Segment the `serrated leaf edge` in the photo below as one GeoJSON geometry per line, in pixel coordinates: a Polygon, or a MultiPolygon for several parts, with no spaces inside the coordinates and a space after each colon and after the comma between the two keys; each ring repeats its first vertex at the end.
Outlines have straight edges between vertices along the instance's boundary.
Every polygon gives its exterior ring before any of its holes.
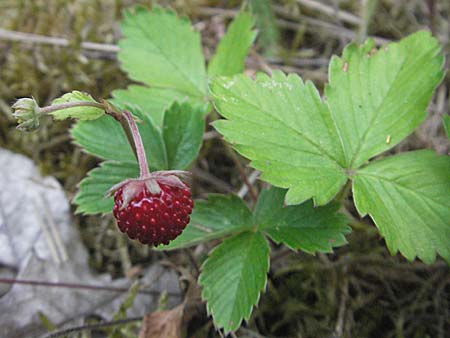
{"type": "MultiPolygon", "coordinates": [[[[259,233],[267,246],[268,251],[267,260],[267,272],[265,275],[264,283],[263,287],[258,290],[258,294],[257,298],[254,303],[250,307],[247,313],[243,315],[239,322],[234,325],[237,329],[242,325],[243,320],[248,321],[253,311],[254,307],[257,307],[262,294],[265,290],[267,286],[267,274],[270,269],[270,246],[264,233],[259,231],[254,232],[259,233]]],[[[201,298],[207,305],[207,314],[215,318],[214,311],[210,308],[209,303],[204,296],[204,292],[203,287],[205,286],[201,283],[201,279],[199,275],[198,283],[202,286],[201,298]]],[[[227,240],[229,240],[236,236],[244,232],[235,235],[227,238],[221,243],[215,247],[211,250],[208,257],[202,265],[201,270],[203,270],[203,268],[206,263],[217,249],[227,240]]],[[[224,328],[226,327],[221,326],[217,326],[214,321],[214,326],[217,328],[223,328],[226,334],[235,330],[228,330],[224,328]]]]}

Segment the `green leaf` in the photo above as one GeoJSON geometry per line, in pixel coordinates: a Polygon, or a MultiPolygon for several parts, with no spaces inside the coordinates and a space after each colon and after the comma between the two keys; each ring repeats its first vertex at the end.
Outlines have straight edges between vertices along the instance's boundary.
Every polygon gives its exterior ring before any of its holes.
{"type": "MultiPolygon", "coordinates": [[[[63,120],[69,118],[73,118],[81,120],[94,120],[104,115],[104,110],[99,108],[93,107],[72,107],[48,113],[53,116],[57,120],[63,120]]],[[[52,105],[56,105],[65,103],[70,102],[96,102],[92,97],[92,96],[86,93],[78,91],[73,91],[64,95],[52,101],[52,105]]]]}
{"type": "Polygon", "coordinates": [[[347,220],[345,216],[336,212],[339,206],[338,204],[332,204],[322,207],[313,207],[313,204],[309,201],[299,205],[283,207],[283,203],[286,191],[282,189],[272,188],[269,190],[263,190],[260,194],[255,213],[254,223],[258,225],[260,229],[265,231],[276,243],[282,243],[294,250],[300,249],[308,253],[321,252],[332,252],[332,248],[346,244],[345,234],[349,233],[351,230],[347,225],[347,220]]]}
{"type": "Polygon", "coordinates": [[[192,213],[190,222],[182,234],[168,245],[164,246],[157,247],[163,250],[169,250],[183,248],[220,238],[243,231],[247,230],[252,228],[252,216],[250,211],[241,199],[234,195],[220,195],[210,194],[207,201],[195,201],[195,206],[192,213]]]}
{"type": "Polygon", "coordinates": [[[353,194],[356,206],[361,215],[369,214],[373,219],[380,232],[384,236],[390,252],[394,254],[399,250],[407,259],[413,260],[416,256],[427,263],[433,262],[437,253],[441,255],[448,263],[450,260],[450,158],[446,156],[439,156],[428,150],[405,153],[374,162],[358,171],[354,179],[353,194]]]}
{"type": "Polygon", "coordinates": [[[322,205],[331,200],[346,182],[347,178],[342,166],[344,158],[337,133],[327,106],[322,102],[318,92],[312,83],[308,82],[305,85],[297,75],[286,76],[277,70],[270,79],[267,75],[259,75],[255,82],[243,75],[237,75],[233,79],[217,78],[212,81],[211,88],[216,108],[227,120],[215,121],[214,126],[242,155],[252,160],[251,165],[262,172],[262,179],[276,186],[289,189],[286,198],[287,203],[292,204],[300,203],[313,197],[316,204],[322,205]]]}
{"type": "Polygon", "coordinates": [[[71,135],[75,143],[83,148],[86,152],[104,159],[108,159],[120,161],[133,161],[134,157],[132,150],[128,143],[126,136],[119,123],[109,116],[105,116],[93,121],[81,121],[75,124],[71,131],[71,135]]]}
{"type": "Polygon", "coordinates": [[[208,74],[211,76],[219,75],[228,76],[243,72],[245,59],[256,36],[256,31],[252,30],[254,23],[254,19],[249,13],[241,11],[229,26],[227,32],[218,45],[216,53],[211,60],[208,66],[208,74]]]}
{"type": "Polygon", "coordinates": [[[73,201],[77,206],[77,213],[91,214],[104,213],[108,213],[112,211],[113,203],[113,198],[105,198],[105,194],[111,187],[127,178],[137,177],[139,173],[139,169],[137,163],[124,163],[108,161],[102,163],[99,167],[94,169],[89,172],[87,177],[80,182],[79,189],[73,201]]]}
{"type": "Polygon", "coordinates": [[[206,74],[199,33],[194,31],[188,19],[178,17],[173,11],[154,6],[152,10],[148,11],[142,8],[137,8],[133,11],[125,11],[121,27],[124,38],[119,41],[120,51],[118,55],[122,69],[126,71],[131,79],[144,83],[153,87],[175,89],[190,95],[204,97],[206,93],[206,74]]]}
{"type": "Polygon", "coordinates": [[[180,104],[176,102],[166,111],[164,118],[163,136],[167,152],[168,166],[169,169],[184,169],[188,167],[191,162],[195,159],[200,149],[205,126],[203,115],[203,110],[193,108],[187,103],[180,104]]]}
{"type": "Polygon", "coordinates": [[[439,43],[426,32],[419,32],[397,43],[390,44],[380,51],[374,50],[370,40],[360,48],[352,44],[345,49],[343,58],[333,58],[330,65],[330,85],[326,87],[327,104],[323,103],[315,87],[308,81],[305,85],[297,75],[286,76],[280,72],[274,72],[272,79],[263,74],[254,81],[242,75],[236,76],[232,79],[217,78],[212,81],[211,88],[217,110],[227,119],[215,122],[216,129],[244,156],[252,160],[251,165],[262,172],[262,179],[278,187],[289,188],[286,198],[287,204],[298,204],[312,198],[317,205],[324,205],[333,198],[346,182],[348,175],[372,157],[392,147],[413,131],[425,117],[425,109],[434,89],[442,78],[443,57],[439,53],[439,43]]]}
{"type": "Polygon", "coordinates": [[[440,48],[438,41],[427,32],[420,31],[396,43],[392,43],[377,51],[372,40],[368,40],[362,47],[352,44],[346,47],[341,58],[333,56],[329,68],[329,84],[324,91],[344,150],[346,168],[357,168],[374,156],[393,147],[411,133],[426,117],[425,111],[434,90],[443,77],[443,56],[439,54],[440,48]]]}
{"type": "Polygon", "coordinates": [[[264,50],[264,55],[271,55],[277,53],[278,47],[279,33],[275,16],[272,9],[271,0],[250,0],[250,7],[252,12],[256,19],[256,26],[258,29],[258,41],[261,46],[264,50]]]}
{"type": "Polygon", "coordinates": [[[206,300],[208,313],[212,315],[216,326],[224,329],[226,333],[238,329],[243,319],[248,320],[250,316],[253,306],[257,304],[261,291],[265,288],[269,263],[269,246],[263,235],[259,232],[245,232],[225,240],[212,251],[210,256],[203,265],[199,280],[199,284],[203,287],[202,298],[206,300]]]}
{"type": "Polygon", "coordinates": [[[450,139],[450,115],[445,115],[441,117],[443,118],[442,119],[445,131],[448,138],[450,139]]]}
{"type": "MultiPolygon", "coordinates": [[[[75,143],[83,148],[86,152],[104,159],[125,162],[135,162],[136,160],[131,147],[120,124],[109,116],[105,116],[93,121],[83,121],[79,122],[72,128],[71,133],[75,143]]],[[[149,165],[152,170],[162,170],[167,169],[167,162],[165,146],[161,133],[154,125],[150,117],[141,112],[136,106],[130,111],[143,121],[137,124],[144,144],[149,165]]]]}
{"type": "Polygon", "coordinates": [[[131,85],[126,89],[120,89],[112,92],[113,100],[112,98],[112,103],[120,106],[127,105],[136,105],[140,107],[143,112],[151,117],[155,125],[159,127],[163,126],[164,113],[172,104],[175,100],[181,102],[190,98],[185,94],[174,89],[156,88],[152,88],[136,85],[131,85]]]}

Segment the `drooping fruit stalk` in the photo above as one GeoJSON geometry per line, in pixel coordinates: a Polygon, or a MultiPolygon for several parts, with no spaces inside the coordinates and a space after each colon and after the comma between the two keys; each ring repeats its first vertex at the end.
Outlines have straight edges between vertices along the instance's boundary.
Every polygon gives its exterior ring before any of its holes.
{"type": "Polygon", "coordinates": [[[113,213],[117,221],[119,229],[133,239],[138,239],[141,243],[153,245],[167,244],[181,233],[189,222],[193,206],[190,189],[179,177],[186,177],[187,172],[174,170],[150,172],[147,161],[144,146],[137,126],[130,112],[124,111],[123,114],[128,124],[132,134],[141,175],[136,179],[127,179],[111,188],[107,195],[114,195],[114,202],[113,213]]]}
{"type": "Polygon", "coordinates": [[[138,128],[134,119],[130,112],[124,110],[123,114],[131,130],[136,151],[136,154],[140,170],[140,177],[141,179],[145,178],[150,175],[148,164],[145,151],[142,140],[138,128]]]}

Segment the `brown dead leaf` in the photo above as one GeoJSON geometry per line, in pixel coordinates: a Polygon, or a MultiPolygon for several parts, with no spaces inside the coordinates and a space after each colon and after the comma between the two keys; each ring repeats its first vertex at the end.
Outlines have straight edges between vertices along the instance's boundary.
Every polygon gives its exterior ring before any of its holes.
{"type": "Polygon", "coordinates": [[[180,304],[180,305],[168,311],[158,311],[148,314],[144,317],[139,335],[139,338],[181,338],[181,327],[183,315],[184,308],[184,304],[180,304]]]}

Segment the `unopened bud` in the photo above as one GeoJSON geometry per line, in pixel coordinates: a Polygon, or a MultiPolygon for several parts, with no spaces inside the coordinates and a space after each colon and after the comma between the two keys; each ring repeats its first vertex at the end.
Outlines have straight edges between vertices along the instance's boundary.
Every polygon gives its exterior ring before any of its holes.
{"type": "Polygon", "coordinates": [[[31,131],[35,130],[39,127],[40,123],[40,116],[41,118],[40,108],[37,103],[33,98],[20,98],[12,107],[13,111],[13,115],[16,119],[18,123],[17,128],[21,130],[27,131],[31,131]]]}

